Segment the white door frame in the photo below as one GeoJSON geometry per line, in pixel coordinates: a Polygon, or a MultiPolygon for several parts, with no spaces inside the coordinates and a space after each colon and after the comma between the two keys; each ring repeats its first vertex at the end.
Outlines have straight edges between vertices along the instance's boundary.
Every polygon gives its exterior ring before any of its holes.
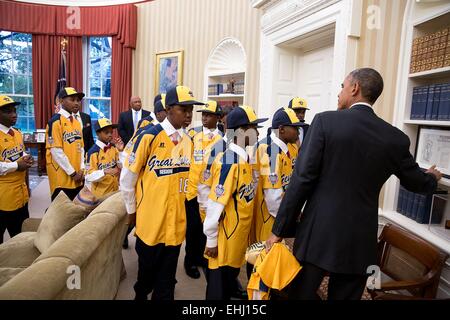
{"type": "Polygon", "coordinates": [[[269,8],[262,17],[261,30],[260,63],[260,82],[258,116],[263,117],[271,117],[276,102],[274,92],[274,70],[276,46],[331,24],[335,24],[333,74],[331,95],[337,96],[340,90],[340,85],[345,77],[356,65],[357,41],[360,35],[362,11],[362,0],[313,0],[309,1],[285,0],[283,1],[274,1],[274,9],[269,8]]]}

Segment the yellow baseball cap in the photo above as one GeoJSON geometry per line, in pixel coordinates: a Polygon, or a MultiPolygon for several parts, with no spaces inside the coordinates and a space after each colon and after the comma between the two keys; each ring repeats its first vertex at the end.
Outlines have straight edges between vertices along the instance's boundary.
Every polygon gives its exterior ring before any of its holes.
{"type": "Polygon", "coordinates": [[[217,115],[222,115],[222,109],[219,104],[215,101],[211,100],[212,101],[208,101],[206,105],[204,106],[199,110],[196,111],[198,112],[207,113],[217,115]]]}
{"type": "Polygon", "coordinates": [[[118,125],[116,124],[112,124],[112,123],[109,119],[105,118],[99,118],[94,124],[94,130],[97,132],[102,129],[107,127],[111,126],[113,129],[118,127],[118,125]]]}
{"type": "Polygon", "coordinates": [[[190,88],[185,86],[176,86],[170,89],[167,91],[165,101],[166,106],[181,105],[181,106],[198,105],[205,105],[205,103],[198,101],[194,98],[193,94],[190,88]]]}
{"type": "Polygon", "coordinates": [[[288,108],[295,109],[303,109],[310,110],[308,107],[307,101],[304,98],[296,97],[292,99],[291,99],[289,103],[288,108]]]}
{"type": "Polygon", "coordinates": [[[85,94],[81,92],[77,92],[73,87],[66,87],[62,89],[61,89],[59,93],[58,94],[58,98],[63,99],[66,97],[71,96],[78,96],[81,101],[85,95],[85,94]]]}
{"type": "Polygon", "coordinates": [[[19,102],[15,102],[11,97],[4,95],[0,95],[0,107],[12,106],[16,106],[22,104],[19,102]]]}

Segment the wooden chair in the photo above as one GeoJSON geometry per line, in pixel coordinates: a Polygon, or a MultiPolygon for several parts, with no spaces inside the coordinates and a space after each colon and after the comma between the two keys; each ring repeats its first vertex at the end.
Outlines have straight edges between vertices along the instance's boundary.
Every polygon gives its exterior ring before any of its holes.
{"type": "Polygon", "coordinates": [[[448,256],[432,245],[424,240],[398,227],[387,224],[380,235],[378,246],[378,261],[381,272],[393,280],[382,283],[380,289],[368,290],[373,299],[399,300],[410,299],[432,299],[436,297],[441,271],[448,256]]]}

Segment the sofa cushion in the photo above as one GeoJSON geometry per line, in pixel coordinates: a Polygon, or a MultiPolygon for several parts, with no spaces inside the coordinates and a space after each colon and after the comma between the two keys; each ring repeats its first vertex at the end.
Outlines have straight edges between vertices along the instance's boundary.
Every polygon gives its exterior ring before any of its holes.
{"type": "Polygon", "coordinates": [[[107,201],[104,201],[100,204],[91,212],[89,216],[92,216],[101,213],[108,213],[116,215],[118,215],[119,219],[123,218],[122,217],[127,215],[125,206],[124,201],[120,192],[110,193],[107,199],[107,201]]]}
{"type": "Polygon", "coordinates": [[[34,242],[36,234],[36,232],[22,232],[0,245],[0,267],[7,268],[16,268],[27,267],[33,263],[33,262],[40,254],[39,250],[34,246],[34,242]]]}
{"type": "Polygon", "coordinates": [[[5,283],[18,274],[24,270],[26,269],[24,268],[1,268],[0,266],[0,287],[5,283]]]}
{"type": "Polygon", "coordinates": [[[55,241],[80,222],[86,217],[87,213],[84,208],[75,204],[68,198],[64,192],[60,192],[51,204],[44,215],[37,231],[34,243],[38,250],[42,253],[46,251],[55,241]]]}

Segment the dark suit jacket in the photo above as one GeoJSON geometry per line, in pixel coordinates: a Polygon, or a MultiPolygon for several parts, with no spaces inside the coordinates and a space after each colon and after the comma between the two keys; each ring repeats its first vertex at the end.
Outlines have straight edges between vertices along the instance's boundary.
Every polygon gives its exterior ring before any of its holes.
{"type": "MultiPolygon", "coordinates": [[[[134,128],[132,115],[132,111],[130,108],[130,110],[120,113],[118,127],[119,136],[120,136],[124,144],[128,144],[127,143],[131,138],[134,132],[134,128]]],[[[150,112],[147,111],[142,109],[142,118],[146,117],[150,115],[150,112]]]]}
{"type": "Polygon", "coordinates": [[[376,116],[372,108],[364,105],[358,105],[348,110],[324,112],[317,115],[311,125],[297,160],[290,184],[282,201],[272,231],[277,236],[290,237],[295,230],[294,254],[298,260],[308,262],[331,272],[353,274],[365,274],[368,266],[377,264],[378,203],[380,190],[388,178],[393,174],[399,178],[402,185],[412,192],[432,193],[438,185],[433,175],[422,172],[409,151],[410,141],[404,133],[376,116]],[[298,222],[297,217],[306,202],[306,206],[298,222]]]}
{"type": "Polygon", "coordinates": [[[94,141],[93,137],[92,128],[91,118],[90,115],[80,111],[80,115],[83,123],[82,133],[83,133],[84,148],[85,152],[88,152],[90,148],[94,145],[94,141]]]}

